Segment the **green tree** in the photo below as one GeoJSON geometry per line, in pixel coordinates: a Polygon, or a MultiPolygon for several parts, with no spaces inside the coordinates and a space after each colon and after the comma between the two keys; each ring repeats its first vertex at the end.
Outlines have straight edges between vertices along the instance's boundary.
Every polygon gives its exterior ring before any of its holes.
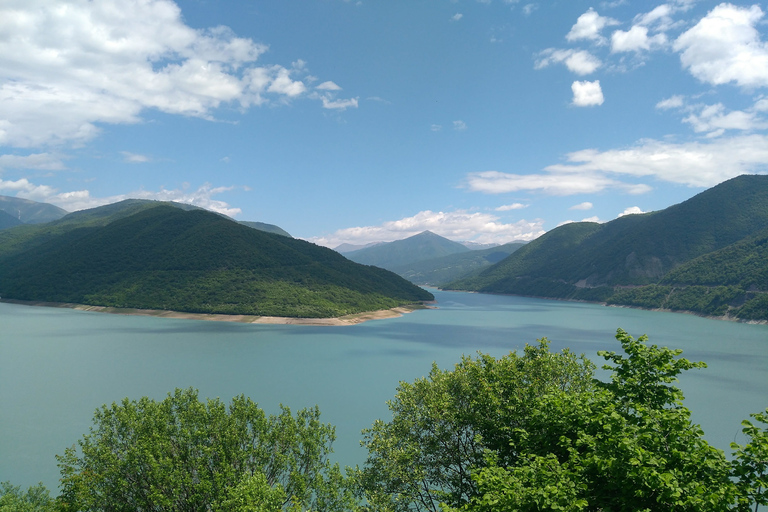
{"type": "Polygon", "coordinates": [[[605,367],[613,372],[611,381],[579,394],[554,392],[540,399],[525,435],[527,456],[511,464],[494,459],[486,468],[480,468],[474,477],[480,493],[465,509],[476,511],[608,510],[613,511],[725,511],[733,508],[739,490],[731,479],[732,470],[722,451],[713,448],[702,438],[702,430],[690,421],[690,411],[682,405],[683,393],[673,385],[681,371],[705,365],[678,358],[680,351],[645,344],[647,337],[635,339],[620,329],[616,335],[627,356],[608,351],[599,354],[615,365],[605,367]]]}
{"type": "Polygon", "coordinates": [[[10,482],[0,482],[0,512],[53,512],[55,509],[55,501],[50,495],[46,487],[41,483],[28,488],[26,492],[22,491],[21,487],[11,485],[10,482]]]}
{"type": "Polygon", "coordinates": [[[753,503],[755,512],[760,505],[768,505],[768,409],[764,412],[750,415],[756,420],[766,425],[762,430],[747,419],[742,422],[744,433],[750,440],[744,447],[734,443],[730,446],[734,449],[733,475],[736,480],[739,491],[738,496],[738,512],[749,512],[753,503]]]}
{"type": "Polygon", "coordinates": [[[159,403],[146,397],[136,401],[124,400],[119,404],[106,405],[96,411],[91,432],[58,458],[62,476],[60,502],[64,510],[108,510],[112,511],[161,510],[196,510],[258,511],[323,509],[331,511],[347,509],[352,499],[339,468],[328,461],[335,435],[333,426],[320,423],[318,408],[301,410],[294,415],[285,407],[279,415],[267,416],[254,402],[243,396],[235,397],[228,407],[218,399],[201,402],[195,389],[177,390],[159,403]]]}
{"type": "Polygon", "coordinates": [[[393,415],[390,422],[376,421],[371,428],[363,432],[363,445],[370,451],[365,467],[357,473],[357,478],[372,509],[438,511],[442,502],[458,507],[477,494],[477,484],[471,477],[471,469],[485,465],[485,451],[492,451],[507,465],[520,457],[520,451],[514,440],[526,429],[531,412],[542,397],[557,391],[577,394],[592,388],[593,364],[567,350],[557,353],[549,352],[549,340],[543,339],[533,346],[527,345],[522,354],[512,353],[499,359],[481,354],[475,359],[466,356],[452,371],[441,370],[434,364],[428,377],[416,380],[413,384],[401,381],[394,399],[387,403],[393,415]]]}

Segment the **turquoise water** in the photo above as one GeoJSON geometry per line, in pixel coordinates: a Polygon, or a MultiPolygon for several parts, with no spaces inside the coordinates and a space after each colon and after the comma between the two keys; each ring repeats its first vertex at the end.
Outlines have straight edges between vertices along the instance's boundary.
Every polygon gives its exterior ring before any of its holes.
{"type": "Polygon", "coordinates": [[[732,323],[683,315],[525,298],[437,291],[438,309],[419,311],[401,317],[342,327],[270,326],[122,316],[61,309],[0,304],[0,480],[26,486],[42,481],[52,490],[58,487],[58,469],[54,458],[88,431],[94,410],[102,404],[145,395],[160,399],[176,387],[196,387],[203,397],[219,397],[226,401],[241,393],[251,397],[269,412],[277,412],[280,402],[294,409],[319,405],[324,421],[336,425],[338,438],[334,446],[336,459],[344,465],[364,462],[365,453],[359,446],[360,430],[388,414],[385,401],[393,397],[398,382],[426,375],[433,361],[447,369],[463,355],[481,351],[499,356],[546,335],[555,351],[566,346],[599,362],[595,352],[602,349],[619,350],[614,334],[619,326],[634,336],[649,334],[651,343],[684,349],[686,358],[708,362],[709,369],[688,371],[681,383],[696,422],[701,424],[709,441],[727,452],[730,441],[742,441],[739,421],[768,407],[768,326],[732,323]]]}

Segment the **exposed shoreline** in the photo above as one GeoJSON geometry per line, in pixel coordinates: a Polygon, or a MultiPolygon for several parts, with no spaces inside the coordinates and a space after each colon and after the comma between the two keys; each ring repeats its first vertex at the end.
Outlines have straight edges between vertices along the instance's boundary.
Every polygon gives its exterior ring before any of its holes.
{"type": "Polygon", "coordinates": [[[187,319],[195,320],[229,322],[256,324],[324,326],[338,326],[355,325],[366,321],[400,317],[415,310],[431,308],[424,304],[416,304],[398,307],[390,309],[358,313],[338,317],[326,318],[307,318],[220,314],[192,313],[165,310],[121,308],[102,306],[95,306],[72,303],[18,300],[14,299],[0,299],[0,302],[19,305],[64,308],[79,310],[131,316],[148,316],[162,318],[187,319]]]}

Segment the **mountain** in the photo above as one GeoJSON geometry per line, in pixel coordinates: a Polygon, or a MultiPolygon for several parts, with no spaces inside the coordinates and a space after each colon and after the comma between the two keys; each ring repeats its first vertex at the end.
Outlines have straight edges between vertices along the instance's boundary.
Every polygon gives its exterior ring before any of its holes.
{"type": "MultiPolygon", "coordinates": [[[[52,238],[78,228],[104,226],[114,221],[127,217],[162,204],[187,211],[204,209],[189,204],[140,199],[127,199],[118,202],[94,208],[76,211],[56,220],[42,224],[19,226],[13,229],[0,231],[0,257],[30,249],[52,238]]],[[[257,222],[241,222],[249,227],[256,229],[263,227],[263,231],[274,232],[290,237],[288,233],[276,226],[257,222]]]]}
{"type": "Polygon", "coordinates": [[[457,242],[452,241],[428,231],[425,231],[405,239],[377,245],[356,251],[345,253],[346,257],[355,262],[367,265],[372,265],[391,270],[418,262],[452,254],[469,251],[469,249],[457,242]]]}
{"type": "MultiPolygon", "coordinates": [[[[629,294],[628,289],[661,284],[672,271],[695,259],[721,250],[757,234],[768,226],[768,176],[745,175],[734,178],[703,192],[684,202],[656,212],[638,215],[628,215],[604,224],[588,223],[572,223],[554,229],[478,275],[450,283],[446,288],[620,303],[629,294]]],[[[742,288],[723,311],[734,312],[740,301],[749,301],[742,288]]],[[[715,268],[720,260],[704,259],[701,265],[715,268]]],[[[695,308],[690,310],[709,314],[706,309],[687,301],[695,308]]],[[[768,262],[765,258],[758,264],[762,269],[768,262]]],[[[723,283],[708,283],[709,289],[723,283]]]]}
{"type": "Polygon", "coordinates": [[[358,245],[346,243],[344,243],[334,248],[338,252],[344,254],[355,251],[379,245],[386,242],[372,242],[367,244],[362,245],[358,245]]]}
{"type": "Polygon", "coordinates": [[[281,228],[275,225],[260,222],[246,221],[239,221],[239,223],[248,227],[262,231],[277,234],[288,237],[292,236],[287,232],[281,228]]]}
{"type": "Polygon", "coordinates": [[[25,224],[36,224],[48,222],[55,220],[67,215],[67,211],[53,205],[46,203],[41,203],[26,199],[0,195],[0,209],[25,224]]]}
{"type": "MultiPolygon", "coordinates": [[[[431,294],[386,270],[355,264],[334,251],[303,241],[250,228],[225,217],[203,210],[186,210],[163,204],[156,204],[102,225],[93,222],[101,212],[83,214],[89,221],[80,227],[55,234],[42,235],[43,242],[27,244],[32,248],[7,252],[0,259],[0,297],[24,300],[66,302],[118,307],[173,310],[190,312],[302,317],[329,317],[387,308],[433,299],[431,294]]],[[[114,204],[109,206],[107,216],[116,214],[114,204]]]]}
{"type": "Polygon", "coordinates": [[[0,209],[0,230],[6,229],[8,228],[17,226],[23,224],[18,218],[0,209]]]}
{"type": "Polygon", "coordinates": [[[456,253],[432,259],[420,261],[408,265],[391,268],[392,271],[416,284],[432,286],[440,286],[479,271],[502,260],[525,245],[525,242],[513,242],[503,245],[495,245],[487,249],[456,253]]]}

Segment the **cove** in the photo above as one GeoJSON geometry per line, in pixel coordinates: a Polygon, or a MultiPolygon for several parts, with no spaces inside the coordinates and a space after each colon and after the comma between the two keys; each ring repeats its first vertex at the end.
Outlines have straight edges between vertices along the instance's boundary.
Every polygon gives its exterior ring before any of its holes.
{"type": "Polygon", "coordinates": [[[741,420],[768,407],[768,326],[726,322],[682,314],[607,307],[598,305],[517,297],[436,291],[438,309],[416,311],[401,317],[339,327],[240,324],[118,315],[0,303],[0,480],[26,487],[41,481],[55,493],[59,476],[54,455],[62,453],[88,431],[94,410],[102,404],[146,395],[160,400],[176,387],[197,387],[202,397],[218,397],[227,402],[235,395],[246,394],[270,413],[276,413],[281,403],[294,409],[319,405],[324,421],[336,425],[335,459],[343,465],[363,464],[365,453],[359,446],[360,432],[378,418],[387,419],[386,400],[393,398],[399,380],[411,381],[428,373],[433,361],[443,368],[450,368],[464,356],[481,351],[498,357],[544,336],[552,340],[552,351],[568,347],[602,365],[597,350],[620,350],[613,336],[619,326],[635,337],[647,333],[651,343],[683,349],[685,358],[708,363],[708,369],[686,371],[680,383],[695,422],[701,424],[709,441],[727,452],[730,441],[745,442],[740,432],[741,420]]]}

